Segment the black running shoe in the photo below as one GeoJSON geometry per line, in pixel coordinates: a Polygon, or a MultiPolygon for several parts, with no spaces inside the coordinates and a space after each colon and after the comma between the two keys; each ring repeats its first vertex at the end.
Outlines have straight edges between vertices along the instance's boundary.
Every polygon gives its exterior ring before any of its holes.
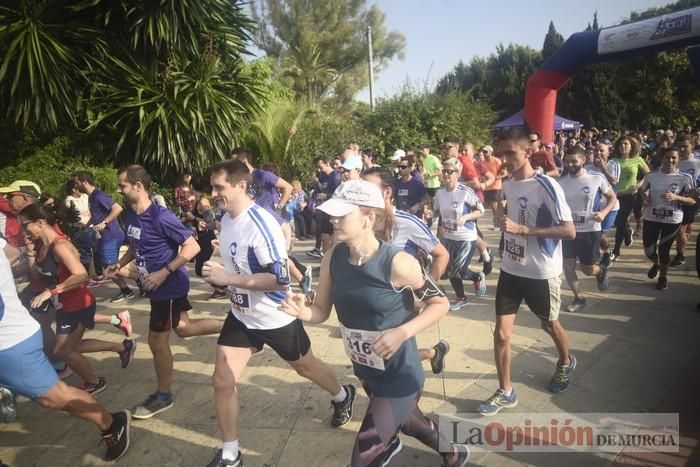
{"type": "Polygon", "coordinates": [[[126,368],[133,360],[137,345],[136,341],[129,339],[125,339],[123,342],[124,347],[123,351],[118,352],[121,362],[121,367],[126,368]]]}
{"type": "Polygon", "coordinates": [[[483,269],[482,271],[485,275],[489,275],[492,272],[493,268],[493,260],[494,258],[492,254],[490,249],[487,249],[488,254],[489,252],[490,257],[489,261],[484,261],[483,265],[483,269]]]}
{"type": "Polygon", "coordinates": [[[685,258],[683,254],[678,254],[670,261],[670,266],[674,267],[687,264],[685,258]]]}
{"type": "Polygon", "coordinates": [[[242,457],[240,451],[239,452],[236,460],[222,459],[222,449],[218,449],[213,460],[206,466],[209,467],[243,467],[242,457]]]}
{"type": "Polygon", "coordinates": [[[356,388],[351,384],[343,385],[347,393],[346,399],[341,402],[331,402],[334,413],[330,424],[335,427],[339,427],[349,422],[352,417],[353,406],[356,394],[356,388]]]}
{"type": "Polygon", "coordinates": [[[129,445],[129,440],[131,415],[129,411],[125,410],[112,414],[113,420],[112,424],[108,430],[102,434],[103,440],[107,445],[107,450],[105,456],[106,461],[113,461],[118,459],[124,455],[128,449],[129,445]]]}
{"type": "Polygon", "coordinates": [[[444,360],[446,355],[449,351],[450,347],[448,342],[444,340],[441,340],[433,347],[435,351],[435,355],[430,361],[432,372],[435,374],[440,374],[444,369],[444,360]]]}
{"type": "Polygon", "coordinates": [[[655,279],[657,276],[659,271],[659,267],[657,264],[653,264],[649,270],[647,275],[649,279],[655,279]]]}
{"type": "Polygon", "coordinates": [[[384,454],[384,459],[381,467],[385,467],[389,465],[392,458],[396,456],[400,452],[402,448],[402,444],[397,433],[389,443],[386,450],[384,454]]]}
{"type": "Polygon", "coordinates": [[[668,288],[668,282],[666,277],[661,275],[658,279],[656,287],[659,290],[667,290],[668,288]]]}
{"type": "Polygon", "coordinates": [[[443,460],[442,467],[466,467],[468,464],[470,456],[470,451],[467,445],[457,444],[453,445],[453,449],[457,452],[457,461],[453,463],[448,463],[446,455],[443,455],[443,460]]]}

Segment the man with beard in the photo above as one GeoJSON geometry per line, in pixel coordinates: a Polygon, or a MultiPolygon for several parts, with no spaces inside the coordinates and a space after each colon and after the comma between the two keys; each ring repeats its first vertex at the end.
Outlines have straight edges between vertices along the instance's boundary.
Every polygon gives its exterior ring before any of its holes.
{"type": "Polygon", "coordinates": [[[616,204],[616,195],[604,176],[598,173],[590,172],[583,168],[585,157],[584,150],[576,146],[567,150],[564,161],[564,175],[558,180],[564,192],[567,204],[570,206],[577,237],[571,240],[563,240],[563,263],[566,280],[574,295],[574,300],[566,309],[572,313],[585,307],[586,301],[582,294],[580,284],[575,270],[577,258],[583,273],[588,276],[596,276],[599,290],[605,290],[609,287],[608,274],[608,265],[604,263],[598,264],[601,230],[601,223],[616,204]],[[601,207],[603,198],[605,198],[605,206],[601,207]]]}

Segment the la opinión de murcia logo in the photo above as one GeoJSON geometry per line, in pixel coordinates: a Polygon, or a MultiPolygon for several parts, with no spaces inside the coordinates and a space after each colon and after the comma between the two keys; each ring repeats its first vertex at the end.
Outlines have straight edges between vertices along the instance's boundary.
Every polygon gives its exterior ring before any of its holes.
{"type": "Polygon", "coordinates": [[[692,25],[692,14],[687,14],[675,17],[665,17],[660,20],[653,35],[649,38],[652,40],[656,40],[678,35],[688,33],[691,31],[692,25]]]}

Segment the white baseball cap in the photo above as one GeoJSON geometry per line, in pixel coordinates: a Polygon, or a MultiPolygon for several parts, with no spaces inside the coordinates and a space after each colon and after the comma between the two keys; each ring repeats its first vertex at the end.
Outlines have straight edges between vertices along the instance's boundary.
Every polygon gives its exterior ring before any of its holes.
{"type": "Polygon", "coordinates": [[[343,162],[342,167],[347,170],[354,170],[352,169],[362,170],[363,166],[362,159],[358,156],[350,156],[343,162]]]}
{"type": "Polygon", "coordinates": [[[406,152],[402,149],[397,149],[390,158],[390,160],[395,161],[399,160],[405,157],[406,157],[406,152]]]}
{"type": "Polygon", "coordinates": [[[382,209],[386,207],[381,190],[374,184],[363,180],[351,180],[341,184],[335,191],[332,198],[316,208],[333,217],[342,217],[348,214],[357,206],[362,206],[382,209]]]}

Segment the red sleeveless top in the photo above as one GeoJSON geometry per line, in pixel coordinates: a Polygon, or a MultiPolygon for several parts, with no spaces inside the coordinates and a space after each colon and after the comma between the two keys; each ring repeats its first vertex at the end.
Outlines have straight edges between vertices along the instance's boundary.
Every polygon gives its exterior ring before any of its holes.
{"type": "MultiPolygon", "coordinates": [[[[45,258],[41,261],[37,261],[36,266],[48,287],[53,288],[58,284],[63,282],[71,276],[70,272],[64,264],[56,261],[53,254],[53,248],[55,243],[60,240],[67,240],[64,236],[58,236],[49,247],[45,258]]],[[[80,311],[95,304],[95,297],[87,287],[85,283],[78,287],[62,293],[58,295],[58,301],[60,305],[57,311],[66,312],[73,312],[80,311]]]]}

